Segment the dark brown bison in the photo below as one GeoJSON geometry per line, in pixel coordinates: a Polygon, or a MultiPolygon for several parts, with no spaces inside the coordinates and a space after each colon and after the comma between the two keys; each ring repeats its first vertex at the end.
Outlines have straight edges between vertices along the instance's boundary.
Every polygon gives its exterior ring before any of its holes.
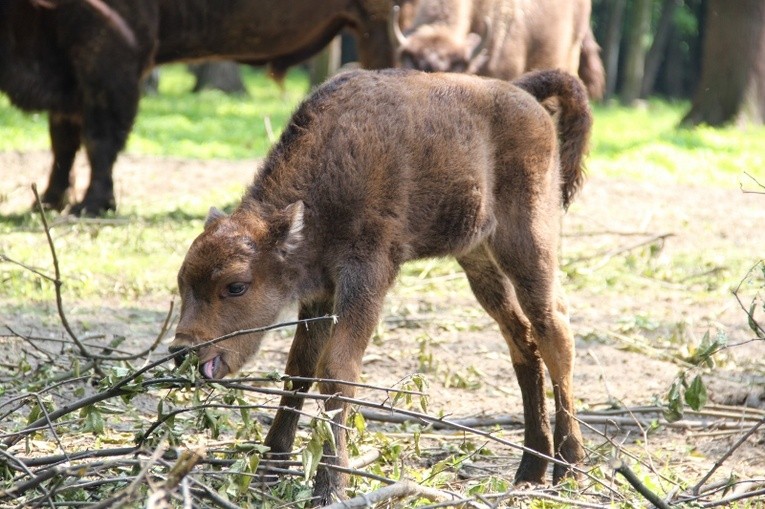
{"type": "Polygon", "coordinates": [[[256,65],[269,64],[276,74],[318,52],[344,27],[351,27],[359,36],[359,58],[362,66],[369,68],[391,67],[393,63],[393,49],[388,30],[388,19],[393,3],[389,0],[293,0],[285,3],[260,0],[98,0],[3,0],[0,4],[0,88],[20,109],[48,111],[51,141],[54,159],[48,187],[42,198],[46,205],[59,210],[64,208],[74,157],[81,144],[85,146],[92,171],[90,184],[82,201],[70,210],[75,214],[97,214],[115,207],[112,176],[112,167],[130,132],[137,111],[140,78],[153,65],[182,60],[227,59],[256,65]]]}
{"type": "Polygon", "coordinates": [[[561,69],[581,76],[592,98],[602,98],[605,84],[605,74],[598,47],[589,25],[591,6],[591,0],[418,0],[412,21],[402,33],[397,17],[391,19],[392,32],[398,44],[398,61],[402,67],[430,72],[462,72],[510,80],[528,71],[544,69],[561,69]]]}
{"type": "MultiPolygon", "coordinates": [[[[578,79],[557,70],[529,74],[512,83],[457,74],[389,70],[345,72],[318,89],[301,105],[236,210],[228,217],[212,210],[201,235],[192,243],[177,277],[183,307],[171,351],[176,351],[234,331],[272,324],[286,304],[298,302],[300,319],[335,314],[337,323],[321,322],[297,328],[285,372],[291,375],[322,378],[321,393],[353,397],[355,387],[341,382],[359,380],[363,354],[380,316],[383,300],[403,262],[426,257],[454,256],[463,268],[477,300],[497,322],[508,345],[524,400],[525,446],[562,461],[553,467],[556,482],[584,457],[581,434],[574,413],[572,378],[574,343],[556,274],[561,213],[581,184],[583,156],[592,124],[586,93],[578,79]],[[545,403],[544,366],[551,374],[555,399],[555,430],[551,433],[545,403]],[[539,101],[558,101],[559,127],[539,101]]],[[[238,371],[260,346],[261,334],[249,334],[199,349],[201,374],[217,379],[238,371]]],[[[300,407],[311,383],[297,382],[295,395],[284,397],[265,441],[273,453],[289,452],[294,440],[300,407]]],[[[347,412],[346,403],[329,398],[326,410],[341,410],[333,420],[337,451],[325,446],[326,461],[346,466],[347,456],[343,427],[347,412]]],[[[321,469],[315,482],[315,494],[322,503],[343,494],[346,478],[336,470],[321,469]]],[[[515,479],[520,482],[542,483],[548,460],[525,451],[515,479]]]]}

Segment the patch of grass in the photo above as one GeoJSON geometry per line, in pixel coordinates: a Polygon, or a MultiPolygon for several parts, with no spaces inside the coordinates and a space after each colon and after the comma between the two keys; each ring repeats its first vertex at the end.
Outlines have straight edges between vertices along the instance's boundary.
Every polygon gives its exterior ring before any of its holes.
{"type": "MultiPolygon", "coordinates": [[[[157,220],[148,223],[136,218],[113,224],[62,224],[53,228],[52,234],[55,244],[64,283],[63,289],[68,299],[91,299],[129,302],[143,297],[169,295],[175,292],[175,275],[190,242],[202,228],[203,216],[197,219],[183,221],[157,220]]],[[[0,253],[14,260],[38,269],[43,273],[53,276],[52,259],[41,224],[34,228],[17,229],[0,221],[0,253]]],[[[27,304],[47,302],[54,298],[54,286],[28,270],[10,263],[2,263],[0,267],[0,302],[20,300],[27,304]]]]}
{"type": "MultiPolygon", "coordinates": [[[[289,72],[282,88],[267,77],[265,71],[242,66],[242,76],[248,91],[248,96],[231,96],[215,91],[206,91],[192,95],[194,79],[181,63],[161,67],[160,94],[142,98],[135,125],[128,141],[127,152],[149,155],[166,155],[203,159],[219,158],[226,159],[238,159],[262,157],[270,146],[266,129],[266,118],[270,123],[276,137],[296,106],[308,90],[307,74],[298,69],[289,72]]],[[[12,106],[6,95],[0,95],[0,151],[43,149],[49,148],[47,117],[44,113],[25,114],[12,106]]]]}
{"type": "Polygon", "coordinates": [[[270,122],[274,135],[278,136],[295,108],[308,90],[307,74],[298,70],[290,72],[284,82],[283,90],[261,70],[242,67],[242,73],[249,96],[230,96],[217,91],[207,91],[192,95],[188,92],[193,88],[193,78],[180,64],[161,68],[160,95],[146,97],[141,101],[139,115],[127,147],[129,152],[151,155],[170,155],[201,159],[221,158],[226,159],[240,159],[264,156],[270,146],[265,123],[270,122]]]}
{"type": "Polygon", "coordinates": [[[650,100],[642,108],[631,108],[615,105],[599,105],[594,107],[595,122],[593,131],[592,152],[588,164],[591,174],[615,177],[626,177],[640,181],[673,181],[686,184],[711,184],[736,188],[743,179],[743,172],[754,174],[760,173],[765,165],[765,151],[761,149],[765,135],[765,127],[751,127],[744,129],[734,127],[720,128],[700,127],[693,129],[681,129],[677,127],[680,120],[689,107],[686,102],[673,103],[657,100],[650,100]]]}

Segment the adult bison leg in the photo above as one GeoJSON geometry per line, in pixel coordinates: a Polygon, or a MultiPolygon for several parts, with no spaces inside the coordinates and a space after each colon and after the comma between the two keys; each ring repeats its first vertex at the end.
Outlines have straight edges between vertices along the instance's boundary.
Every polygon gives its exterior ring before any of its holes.
{"type": "MultiPolygon", "coordinates": [[[[544,391],[544,373],[542,360],[532,336],[530,323],[520,310],[511,282],[487,256],[485,249],[481,247],[467,256],[462,257],[458,260],[467,275],[471,288],[479,303],[498,324],[501,332],[509,347],[514,369],[521,389],[524,411],[524,446],[549,457],[553,454],[552,434],[547,414],[544,391]]],[[[516,483],[543,483],[548,462],[545,458],[530,451],[524,451],[515,479],[516,483]]]]}
{"type": "MultiPolygon", "coordinates": [[[[396,275],[386,260],[369,260],[362,263],[350,263],[345,266],[338,280],[335,301],[335,313],[338,318],[328,341],[321,352],[316,375],[325,380],[319,383],[321,394],[352,398],[355,394],[355,387],[341,382],[357,382],[360,377],[363,353],[378,321],[385,294],[396,275]]],[[[347,468],[348,463],[346,437],[344,428],[348,411],[348,403],[330,398],[325,403],[325,411],[333,415],[332,429],[335,440],[335,449],[327,442],[324,447],[323,462],[347,468]]],[[[320,467],[315,478],[314,493],[317,504],[326,505],[336,498],[345,498],[345,489],[348,479],[348,475],[327,467],[320,467]]]]}
{"type": "Polygon", "coordinates": [[[48,186],[41,199],[44,206],[60,211],[65,207],[67,199],[67,192],[71,184],[70,175],[76,154],[81,142],[81,131],[82,123],[80,117],[75,115],[69,115],[50,111],[49,118],[49,132],[54,159],[49,179],[48,186]]]}
{"type": "Polygon", "coordinates": [[[91,168],[91,180],[82,202],[72,207],[71,212],[75,215],[99,215],[108,210],[116,209],[112,170],[118,154],[124,146],[136,115],[139,98],[139,81],[137,73],[116,77],[106,82],[95,80],[84,86],[83,140],[91,168]]]}
{"type": "MultiPolygon", "coordinates": [[[[493,257],[512,281],[521,310],[528,319],[539,353],[548,369],[552,381],[556,407],[554,435],[555,458],[571,464],[581,463],[584,459],[583,441],[578,423],[575,418],[573,386],[574,340],[570,330],[562,299],[557,294],[557,245],[559,222],[555,208],[536,203],[515,203],[508,216],[512,221],[500,222],[491,247],[493,257]]],[[[569,467],[555,463],[553,479],[556,484],[570,471],[569,467]]],[[[548,202],[557,204],[557,196],[548,202]]],[[[529,201],[536,199],[529,195],[529,201]]]]}
{"type": "MultiPolygon", "coordinates": [[[[395,49],[389,35],[388,22],[388,12],[384,15],[378,14],[379,15],[369,14],[372,19],[367,23],[361,25],[357,30],[357,37],[359,57],[359,61],[362,67],[366,69],[381,69],[393,67],[395,64],[395,49]]],[[[382,5],[384,2],[378,2],[382,5]]]]}
{"type": "MultiPolygon", "coordinates": [[[[285,390],[294,391],[294,394],[282,396],[278,410],[265,440],[265,445],[270,447],[270,456],[287,453],[291,451],[297,428],[299,417],[298,411],[302,408],[304,401],[303,394],[309,390],[312,382],[286,382],[285,390]]],[[[298,325],[289,354],[286,369],[286,374],[298,377],[314,377],[319,355],[323,346],[330,335],[332,324],[330,320],[325,320],[302,325],[298,325]]],[[[310,304],[302,305],[299,311],[299,319],[305,319],[330,315],[334,309],[331,299],[310,304]]]]}

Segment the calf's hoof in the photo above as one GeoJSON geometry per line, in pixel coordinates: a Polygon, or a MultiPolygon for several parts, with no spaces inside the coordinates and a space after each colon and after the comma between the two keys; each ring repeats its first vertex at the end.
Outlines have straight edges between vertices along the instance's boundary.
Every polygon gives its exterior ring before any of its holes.
{"type": "Polygon", "coordinates": [[[315,507],[322,507],[346,498],[345,493],[345,483],[342,476],[338,472],[330,471],[329,469],[320,467],[317,472],[314,481],[313,497],[312,500],[315,507]]]}
{"type": "Polygon", "coordinates": [[[522,456],[521,462],[516,473],[514,483],[517,485],[539,485],[544,484],[548,461],[529,452],[524,452],[522,456]]]}
{"type": "Polygon", "coordinates": [[[555,486],[569,479],[574,480],[578,480],[582,477],[578,472],[571,467],[559,464],[555,464],[553,468],[553,482],[555,486]]]}
{"type": "Polygon", "coordinates": [[[574,468],[582,464],[585,458],[585,452],[579,440],[573,439],[567,441],[556,456],[556,458],[569,464],[567,465],[556,463],[553,468],[553,481],[555,485],[567,479],[573,479],[577,480],[581,477],[580,473],[574,468]]]}

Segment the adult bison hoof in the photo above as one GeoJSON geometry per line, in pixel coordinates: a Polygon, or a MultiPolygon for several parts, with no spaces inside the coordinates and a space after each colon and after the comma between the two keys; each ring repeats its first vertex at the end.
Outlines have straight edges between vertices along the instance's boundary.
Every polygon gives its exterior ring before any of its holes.
{"type": "Polygon", "coordinates": [[[107,211],[116,211],[116,204],[114,198],[107,198],[109,199],[90,200],[86,199],[79,203],[72,206],[69,211],[70,215],[81,217],[98,217],[104,215],[107,211]]]}
{"type": "MultiPolygon", "coordinates": [[[[65,208],[68,202],[66,191],[57,191],[49,189],[40,197],[40,202],[42,205],[43,210],[53,210],[60,212],[65,208]]],[[[38,205],[36,201],[32,206],[33,211],[38,211],[38,205]]]]}

